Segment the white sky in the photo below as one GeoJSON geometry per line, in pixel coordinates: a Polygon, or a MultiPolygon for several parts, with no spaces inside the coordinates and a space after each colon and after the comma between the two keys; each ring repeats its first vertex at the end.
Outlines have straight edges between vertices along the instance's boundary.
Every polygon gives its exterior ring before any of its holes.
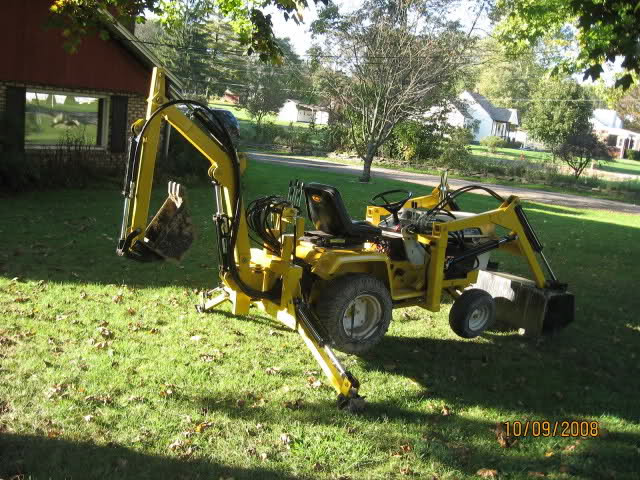
{"type": "MultiPolygon", "coordinates": [[[[304,55],[313,42],[309,30],[311,23],[318,18],[317,9],[312,0],[309,0],[310,6],[303,12],[304,18],[304,24],[297,25],[294,21],[290,19],[286,21],[283,16],[274,6],[264,10],[264,12],[272,15],[273,30],[277,37],[287,37],[291,39],[291,43],[298,55],[304,55]]],[[[471,28],[472,22],[475,20],[476,2],[469,0],[463,0],[461,4],[452,14],[453,19],[460,20],[465,27],[471,28]]],[[[340,7],[341,11],[348,11],[357,9],[362,3],[362,0],[335,0],[340,7]]],[[[479,34],[484,35],[490,28],[489,21],[485,11],[476,25],[479,34]]]]}

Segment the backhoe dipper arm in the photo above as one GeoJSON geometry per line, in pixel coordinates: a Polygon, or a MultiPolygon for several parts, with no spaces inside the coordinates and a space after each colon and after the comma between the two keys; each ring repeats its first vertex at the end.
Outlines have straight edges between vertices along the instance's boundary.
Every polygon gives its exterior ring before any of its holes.
{"type": "MultiPolygon", "coordinates": [[[[234,152],[229,149],[217,138],[183,113],[177,108],[178,104],[200,104],[187,100],[179,100],[169,101],[165,96],[165,74],[162,69],[154,68],[145,121],[140,119],[132,125],[133,136],[131,144],[124,191],[125,203],[120,240],[118,246],[118,254],[140,260],[153,259],[153,255],[146,246],[145,235],[149,225],[149,207],[154,173],[161,133],[162,122],[166,121],[199,151],[210,162],[209,175],[215,184],[218,209],[218,215],[238,222],[233,243],[235,265],[240,274],[247,273],[250,254],[246,220],[239,196],[239,177],[243,169],[234,152]]],[[[180,191],[172,193],[180,195],[180,191]]]]}

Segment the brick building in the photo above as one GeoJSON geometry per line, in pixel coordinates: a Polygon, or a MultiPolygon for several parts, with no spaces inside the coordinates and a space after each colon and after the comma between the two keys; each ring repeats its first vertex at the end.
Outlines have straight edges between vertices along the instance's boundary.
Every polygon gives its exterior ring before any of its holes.
{"type": "MultiPolygon", "coordinates": [[[[144,117],[152,69],[160,64],[158,59],[135,37],[130,29],[116,22],[105,12],[105,17],[113,21],[106,22],[111,38],[105,41],[95,36],[85,38],[76,54],[70,54],[63,49],[63,38],[58,30],[46,28],[51,0],[5,0],[0,18],[0,44],[4,45],[0,71],[0,156],[24,152],[25,161],[34,161],[56,149],[65,141],[80,141],[90,161],[105,168],[119,168],[124,164],[129,127],[134,120],[144,117]]],[[[180,80],[174,74],[168,74],[170,89],[169,96],[175,96],[181,87],[180,80]]]]}

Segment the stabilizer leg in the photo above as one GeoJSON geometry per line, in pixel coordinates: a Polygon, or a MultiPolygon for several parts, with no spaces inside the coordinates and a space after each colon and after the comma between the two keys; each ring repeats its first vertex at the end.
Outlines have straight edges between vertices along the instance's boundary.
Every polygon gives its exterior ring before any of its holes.
{"type": "Polygon", "coordinates": [[[297,298],[294,302],[296,307],[297,327],[298,332],[338,394],[338,408],[354,412],[364,409],[365,399],[358,394],[359,384],[358,380],[348,371],[344,367],[335,355],[332,349],[325,342],[313,326],[311,319],[313,314],[306,303],[297,298]]]}

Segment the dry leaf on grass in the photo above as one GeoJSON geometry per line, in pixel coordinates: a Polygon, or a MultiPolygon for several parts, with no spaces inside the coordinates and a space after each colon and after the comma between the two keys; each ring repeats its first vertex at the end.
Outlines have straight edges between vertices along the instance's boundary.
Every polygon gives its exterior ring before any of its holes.
{"type": "Polygon", "coordinates": [[[121,303],[123,299],[123,295],[121,294],[117,294],[112,297],[112,301],[117,304],[121,303]]]}
{"type": "Polygon", "coordinates": [[[441,412],[443,416],[448,416],[452,414],[451,408],[446,405],[445,404],[442,408],[441,412]]]}
{"type": "Polygon", "coordinates": [[[546,474],[542,472],[529,472],[528,475],[529,477],[533,477],[542,478],[546,477],[546,474]]]}
{"type": "Polygon", "coordinates": [[[400,468],[400,474],[403,475],[413,475],[414,473],[409,467],[405,466],[405,467],[400,468]]]}
{"type": "Polygon", "coordinates": [[[280,439],[281,443],[289,448],[290,448],[291,443],[293,442],[292,438],[289,434],[285,433],[283,433],[280,435],[280,439]]]}
{"type": "Polygon", "coordinates": [[[498,442],[502,448],[509,448],[517,443],[517,438],[512,436],[508,436],[505,427],[505,423],[497,422],[495,428],[493,431],[495,434],[498,442]]]}
{"type": "Polygon", "coordinates": [[[101,336],[106,339],[110,339],[114,338],[114,334],[112,331],[105,327],[99,327],[96,329],[101,336]]]}
{"type": "Polygon", "coordinates": [[[166,398],[170,397],[174,395],[176,390],[176,386],[172,384],[165,384],[160,392],[160,396],[166,398]]]}
{"type": "Polygon", "coordinates": [[[211,422],[204,422],[197,425],[196,424],[195,431],[197,433],[201,433],[213,425],[213,423],[211,422]]]}
{"type": "Polygon", "coordinates": [[[394,452],[391,456],[396,457],[400,457],[405,455],[412,451],[412,448],[410,444],[404,444],[400,446],[398,450],[394,452]]]}
{"type": "Polygon", "coordinates": [[[281,369],[280,367],[269,367],[264,371],[269,375],[276,375],[280,373],[281,369]]]}
{"type": "Polygon", "coordinates": [[[497,478],[498,474],[497,470],[493,469],[481,468],[483,469],[479,469],[476,473],[476,475],[481,477],[484,478],[497,478]]]}
{"type": "Polygon", "coordinates": [[[322,386],[322,382],[315,377],[314,376],[310,376],[307,378],[307,382],[310,387],[315,389],[320,387],[322,386]]]}
{"type": "Polygon", "coordinates": [[[303,400],[299,398],[293,401],[288,401],[284,402],[284,406],[292,410],[297,410],[302,408],[303,404],[303,400]]]}

